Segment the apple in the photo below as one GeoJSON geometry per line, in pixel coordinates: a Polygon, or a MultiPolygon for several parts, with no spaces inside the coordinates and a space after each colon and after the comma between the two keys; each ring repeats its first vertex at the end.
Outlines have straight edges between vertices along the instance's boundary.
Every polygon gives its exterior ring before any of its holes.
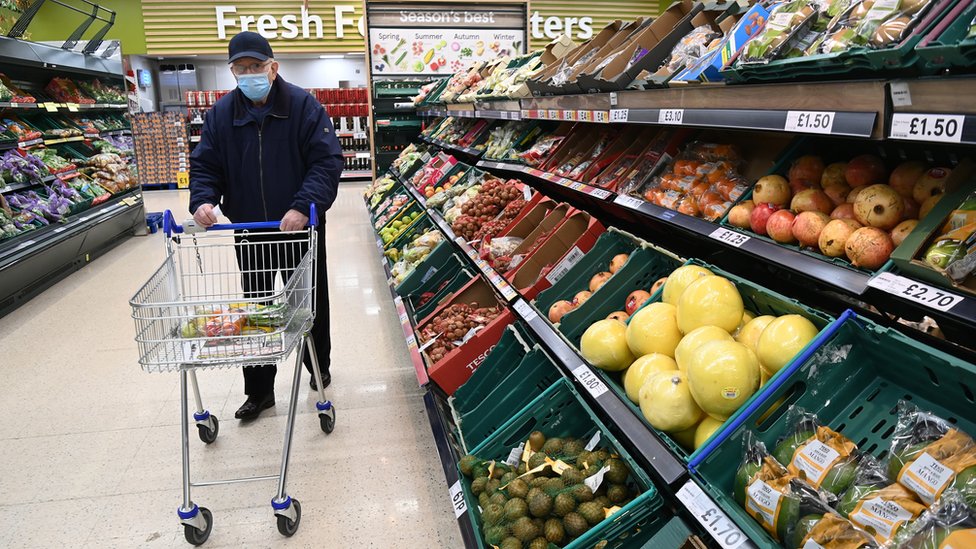
{"type": "Polygon", "coordinates": [[[756,184],[753,191],[752,200],[757,204],[766,203],[773,204],[780,207],[785,207],[789,202],[792,194],[789,183],[786,179],[778,175],[768,175],[759,179],[756,184]]]}
{"type": "Polygon", "coordinates": [[[779,210],[772,213],[767,220],[766,229],[769,236],[776,242],[787,244],[796,242],[792,232],[792,226],[795,219],[794,213],[789,210],[779,210]]]}
{"type": "Polygon", "coordinates": [[[767,233],[766,228],[769,217],[776,211],[780,209],[778,206],[768,203],[759,203],[753,210],[750,217],[750,226],[753,232],[760,235],[766,235],[767,233]]]}
{"type": "Polygon", "coordinates": [[[797,215],[792,226],[792,234],[801,245],[816,248],[818,245],[819,237],[823,229],[830,222],[830,218],[826,213],[815,211],[807,211],[797,215]]]}
{"type": "Polygon", "coordinates": [[[643,290],[637,290],[628,295],[625,305],[625,310],[629,315],[633,315],[651,296],[651,294],[643,290]]]}
{"type": "Polygon", "coordinates": [[[750,216],[756,204],[751,200],[746,200],[736,205],[729,211],[728,218],[729,223],[738,228],[750,228],[750,216]]]}
{"type": "Polygon", "coordinates": [[[796,194],[793,198],[790,205],[791,209],[799,213],[807,211],[818,211],[829,214],[833,210],[835,206],[833,201],[824,191],[816,189],[809,189],[796,194]]]}

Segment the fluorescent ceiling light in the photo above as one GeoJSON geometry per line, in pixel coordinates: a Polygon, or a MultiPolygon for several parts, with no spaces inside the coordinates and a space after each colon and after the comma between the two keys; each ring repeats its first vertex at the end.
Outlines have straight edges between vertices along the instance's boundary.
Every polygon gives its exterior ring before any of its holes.
{"type": "Polygon", "coordinates": [[[340,59],[344,58],[344,54],[324,54],[319,56],[320,59],[340,59]]]}

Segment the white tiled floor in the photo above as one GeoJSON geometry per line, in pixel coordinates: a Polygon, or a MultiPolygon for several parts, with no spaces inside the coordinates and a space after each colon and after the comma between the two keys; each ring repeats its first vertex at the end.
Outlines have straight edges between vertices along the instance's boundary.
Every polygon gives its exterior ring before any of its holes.
{"type": "MultiPolygon", "coordinates": [[[[130,239],[0,321],[0,445],[0,547],[187,547],[175,512],[181,501],[179,386],[177,373],[144,374],[138,366],[128,300],[163,259],[163,240],[160,234],[130,239]]],[[[270,503],[276,484],[256,483],[195,489],[194,501],[213,510],[215,527],[206,547],[457,547],[461,545],[416,378],[410,365],[361,196],[362,186],[344,184],[329,216],[328,235],[333,329],[332,384],[326,394],[337,406],[337,429],[328,437],[321,432],[304,371],[287,492],[302,502],[303,517],[299,532],[290,540],[278,535],[270,503]]],[[[219,439],[207,447],[191,431],[191,462],[195,479],[275,474],[279,467],[292,361],[279,371],[277,382],[278,405],[252,424],[242,425],[232,415],[244,399],[240,370],[207,371],[199,374],[204,403],[222,420],[219,439]]],[[[184,218],[186,195],[178,190],[147,193],[147,211],[173,210],[184,218]]]]}

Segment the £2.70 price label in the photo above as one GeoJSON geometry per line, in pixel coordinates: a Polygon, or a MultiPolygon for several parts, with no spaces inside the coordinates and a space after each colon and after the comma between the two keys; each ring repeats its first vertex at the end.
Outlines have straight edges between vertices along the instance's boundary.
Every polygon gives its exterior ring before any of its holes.
{"type": "Polygon", "coordinates": [[[581,364],[572,371],[574,376],[590,394],[595,399],[606,393],[608,389],[604,382],[595,374],[589,366],[585,364],[581,364]]]}
{"type": "Polygon", "coordinates": [[[835,115],[835,112],[818,111],[788,111],[785,126],[786,131],[809,133],[831,134],[835,115]]]}
{"type": "Polygon", "coordinates": [[[708,497],[694,481],[690,480],[677,492],[677,497],[688,509],[723,549],[735,549],[752,546],[745,535],[727,516],[712,499],[708,497]]]}
{"type": "Polygon", "coordinates": [[[460,518],[467,510],[466,502],[465,502],[461,485],[459,478],[450,488],[450,495],[453,507],[454,507],[456,518],[460,518]]]}
{"type": "Polygon", "coordinates": [[[904,299],[912,300],[924,306],[945,312],[949,310],[964,299],[963,297],[932,286],[890,273],[881,273],[869,280],[868,285],[904,299]]]}
{"type": "Polygon", "coordinates": [[[907,139],[924,141],[945,142],[957,143],[961,142],[965,117],[961,115],[925,114],[895,113],[892,117],[890,137],[896,139],[907,139]]]}

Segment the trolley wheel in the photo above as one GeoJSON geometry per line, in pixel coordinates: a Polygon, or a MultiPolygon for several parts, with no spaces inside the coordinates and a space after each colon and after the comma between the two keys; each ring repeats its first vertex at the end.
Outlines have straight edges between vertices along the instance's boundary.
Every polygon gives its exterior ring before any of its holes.
{"type": "Polygon", "coordinates": [[[197,424],[198,432],[200,438],[204,443],[209,444],[213,443],[217,438],[219,431],[219,422],[216,416],[211,415],[213,422],[213,428],[212,430],[203,424],[197,424]]]}
{"type": "Polygon", "coordinates": [[[331,433],[334,429],[335,425],[335,407],[333,406],[328,413],[319,415],[320,422],[320,426],[323,432],[327,433],[331,433]]]}
{"type": "Polygon", "coordinates": [[[296,517],[294,521],[283,515],[277,515],[277,526],[279,533],[287,537],[291,537],[297,532],[301,519],[301,506],[298,500],[292,498],[292,504],[296,513],[296,517]]]}
{"type": "Polygon", "coordinates": [[[204,530],[200,530],[188,524],[184,524],[184,531],[185,539],[191,544],[197,546],[201,545],[207,541],[212,530],[213,525],[212,514],[210,510],[204,507],[200,507],[199,510],[206,522],[206,526],[204,530]]]}

